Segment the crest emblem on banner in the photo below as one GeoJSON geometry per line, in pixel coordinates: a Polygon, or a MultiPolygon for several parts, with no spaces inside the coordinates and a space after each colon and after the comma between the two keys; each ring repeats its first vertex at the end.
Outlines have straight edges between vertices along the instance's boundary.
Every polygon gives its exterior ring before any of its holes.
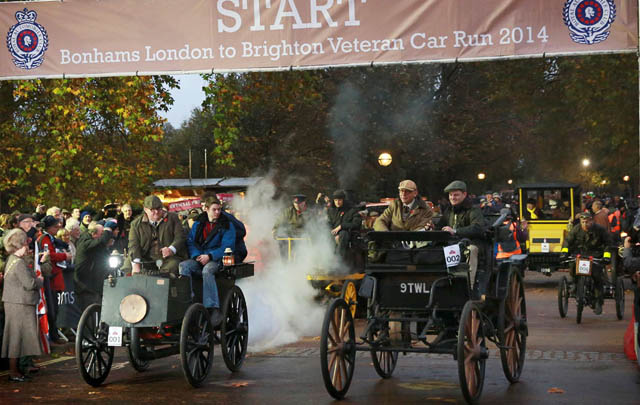
{"type": "Polygon", "coordinates": [[[17,24],[12,26],[7,35],[6,43],[9,51],[13,57],[13,61],[16,66],[23,69],[33,69],[39,67],[44,60],[44,55],[48,47],[48,38],[46,30],[40,24],[36,23],[37,13],[33,10],[29,11],[26,8],[15,13],[17,24]]]}
{"type": "Polygon", "coordinates": [[[616,9],[613,0],[568,0],[565,4],[563,10],[563,17],[565,25],[569,28],[571,39],[576,43],[592,45],[606,40],[610,34],[609,30],[616,17],[616,9]]]}

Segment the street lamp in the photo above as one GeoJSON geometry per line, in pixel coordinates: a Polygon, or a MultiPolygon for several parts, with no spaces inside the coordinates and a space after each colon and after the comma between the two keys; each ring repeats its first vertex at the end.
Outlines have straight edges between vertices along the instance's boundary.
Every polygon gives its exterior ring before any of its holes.
{"type": "Polygon", "coordinates": [[[378,160],[379,165],[384,167],[389,166],[392,162],[392,158],[391,154],[387,153],[388,152],[384,152],[379,155],[378,160]]]}
{"type": "Polygon", "coordinates": [[[590,164],[590,160],[586,158],[582,160],[582,164],[585,168],[589,166],[590,164]]]}
{"type": "Polygon", "coordinates": [[[623,175],[623,181],[625,182],[629,182],[630,178],[630,176],[629,175],[625,175],[624,177],[623,175]]]}
{"type": "Polygon", "coordinates": [[[477,174],[477,178],[480,180],[484,180],[486,176],[484,173],[481,172],[477,174]]]}
{"type": "Polygon", "coordinates": [[[510,185],[514,184],[513,183],[513,180],[511,179],[510,179],[506,182],[510,185]]]}

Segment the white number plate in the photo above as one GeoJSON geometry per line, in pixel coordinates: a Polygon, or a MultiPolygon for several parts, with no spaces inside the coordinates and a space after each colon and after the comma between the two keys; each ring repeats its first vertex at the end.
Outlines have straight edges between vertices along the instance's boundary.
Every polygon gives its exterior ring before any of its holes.
{"type": "Polygon", "coordinates": [[[122,346],[122,334],[123,328],[121,327],[109,327],[108,340],[108,346],[122,346]]]}
{"type": "Polygon", "coordinates": [[[454,244],[456,245],[451,245],[443,248],[447,268],[448,267],[453,267],[459,265],[461,260],[460,248],[458,244],[454,244]]]}
{"type": "Polygon", "coordinates": [[[542,243],[541,246],[541,252],[544,253],[548,253],[550,252],[550,248],[549,243],[542,243]]]}
{"type": "Polygon", "coordinates": [[[591,273],[590,270],[590,261],[588,260],[579,260],[578,269],[578,273],[581,274],[588,275],[591,273]]]}

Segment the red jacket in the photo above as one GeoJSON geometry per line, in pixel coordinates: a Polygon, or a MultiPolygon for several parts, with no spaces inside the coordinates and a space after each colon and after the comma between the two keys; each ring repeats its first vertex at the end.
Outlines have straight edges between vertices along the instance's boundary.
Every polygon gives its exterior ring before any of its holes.
{"type": "Polygon", "coordinates": [[[39,249],[43,251],[45,245],[48,245],[49,254],[51,259],[52,269],[51,288],[55,291],[65,291],[65,286],[63,274],[63,270],[56,264],[65,261],[67,258],[66,253],[56,253],[53,241],[53,237],[47,233],[43,233],[39,239],[39,249]]]}

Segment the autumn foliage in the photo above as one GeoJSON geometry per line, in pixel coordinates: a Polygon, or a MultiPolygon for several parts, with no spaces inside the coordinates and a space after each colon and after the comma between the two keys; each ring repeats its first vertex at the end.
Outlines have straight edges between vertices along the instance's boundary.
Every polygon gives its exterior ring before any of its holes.
{"type": "Polygon", "coordinates": [[[171,102],[169,89],[176,86],[173,78],[155,77],[94,78],[84,79],[30,80],[0,83],[0,148],[3,152],[0,162],[0,195],[4,207],[27,208],[41,201],[66,207],[136,199],[148,192],[150,183],[162,176],[170,175],[172,171],[165,163],[165,151],[162,145],[164,120],[157,114],[171,102]]]}

